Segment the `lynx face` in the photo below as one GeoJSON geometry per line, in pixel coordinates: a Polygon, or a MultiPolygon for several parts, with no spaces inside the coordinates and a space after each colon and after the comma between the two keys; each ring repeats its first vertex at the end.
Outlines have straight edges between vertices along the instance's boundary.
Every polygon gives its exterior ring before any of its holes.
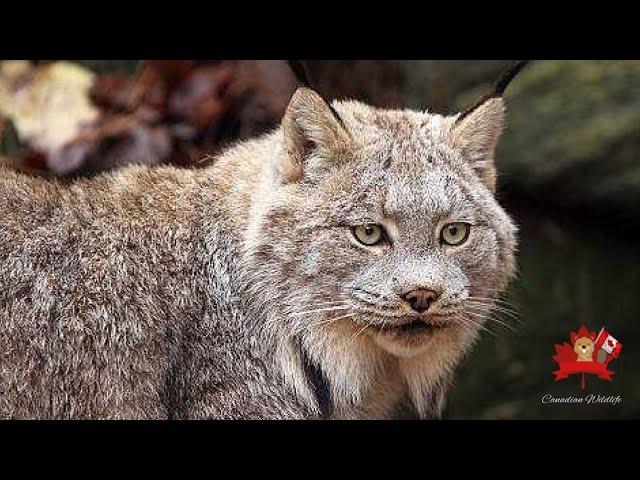
{"type": "Polygon", "coordinates": [[[278,296],[292,314],[292,331],[303,333],[314,324],[327,328],[342,328],[348,337],[365,336],[393,355],[412,356],[424,351],[433,341],[473,337],[488,312],[491,297],[506,284],[514,272],[515,226],[493,197],[494,180],[493,151],[502,126],[502,100],[497,100],[456,125],[454,118],[409,111],[383,111],[355,102],[335,103],[342,125],[310,91],[301,91],[294,96],[283,128],[286,162],[279,168],[283,183],[270,205],[258,237],[258,255],[278,296]]]}

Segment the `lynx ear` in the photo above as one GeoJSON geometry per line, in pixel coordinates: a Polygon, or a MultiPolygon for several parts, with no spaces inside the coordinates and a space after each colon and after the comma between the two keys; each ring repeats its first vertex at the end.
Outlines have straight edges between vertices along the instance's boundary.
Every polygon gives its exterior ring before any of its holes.
{"type": "Polygon", "coordinates": [[[456,149],[469,161],[480,178],[491,191],[495,191],[496,181],[496,172],[494,158],[496,146],[504,127],[504,102],[502,98],[508,86],[529,62],[525,61],[518,61],[509,67],[501,76],[496,83],[492,92],[484,96],[474,105],[456,117],[451,132],[451,138],[452,146],[456,149]]]}
{"type": "Polygon", "coordinates": [[[313,168],[315,165],[309,165],[309,161],[312,157],[324,159],[329,159],[341,157],[347,149],[350,143],[350,136],[337,113],[324,99],[311,89],[302,87],[298,89],[292,97],[284,115],[282,126],[285,155],[282,173],[285,183],[301,179],[307,168],[313,168]]]}
{"type": "Polygon", "coordinates": [[[496,172],[494,158],[497,144],[504,127],[504,103],[501,97],[496,97],[487,100],[461,119],[457,120],[451,131],[451,146],[460,153],[466,161],[470,163],[482,181],[491,191],[495,191],[496,179],[496,172]]]}

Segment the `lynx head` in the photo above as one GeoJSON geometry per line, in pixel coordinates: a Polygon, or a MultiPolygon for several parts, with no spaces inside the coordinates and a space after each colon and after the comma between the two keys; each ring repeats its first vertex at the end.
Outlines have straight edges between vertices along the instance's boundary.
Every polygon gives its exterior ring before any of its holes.
{"type": "Polygon", "coordinates": [[[428,349],[435,341],[441,345],[471,341],[488,313],[492,297],[505,286],[515,271],[516,227],[494,198],[496,179],[494,152],[504,124],[504,102],[499,96],[489,97],[465,114],[446,116],[407,110],[382,110],[353,101],[327,103],[311,89],[301,88],[293,95],[279,132],[282,150],[273,164],[278,187],[270,198],[255,238],[255,264],[270,302],[276,300],[291,313],[285,321],[289,330],[303,336],[311,329],[342,329],[347,339],[356,334],[394,356],[411,357],[428,349]]]}

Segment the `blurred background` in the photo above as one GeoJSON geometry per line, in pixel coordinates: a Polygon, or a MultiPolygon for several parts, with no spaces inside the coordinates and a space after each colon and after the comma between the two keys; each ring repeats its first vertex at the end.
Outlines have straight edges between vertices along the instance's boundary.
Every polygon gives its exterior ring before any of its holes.
{"type": "MultiPolygon", "coordinates": [[[[639,354],[636,340],[640,341],[640,255],[637,235],[640,227],[640,61],[538,61],[529,66],[511,86],[507,94],[508,126],[498,150],[499,199],[520,225],[519,276],[503,297],[518,313],[518,318],[496,314],[512,328],[493,326],[463,363],[448,401],[445,419],[507,419],[630,418],[640,416],[639,354]],[[612,383],[588,375],[586,393],[622,396],[620,405],[542,405],[542,396],[582,396],[577,375],[554,383],[554,344],[564,342],[582,324],[597,332],[603,326],[624,345],[621,356],[609,366],[616,372],[612,383]]],[[[284,61],[8,61],[0,62],[0,160],[16,167],[68,178],[91,175],[130,163],[168,163],[193,168],[231,143],[266,132],[277,125],[297,83],[284,61]]],[[[425,109],[438,113],[453,113],[468,106],[488,90],[510,61],[464,61],[316,60],[305,62],[315,86],[327,98],[354,98],[377,106],[425,109]]]]}

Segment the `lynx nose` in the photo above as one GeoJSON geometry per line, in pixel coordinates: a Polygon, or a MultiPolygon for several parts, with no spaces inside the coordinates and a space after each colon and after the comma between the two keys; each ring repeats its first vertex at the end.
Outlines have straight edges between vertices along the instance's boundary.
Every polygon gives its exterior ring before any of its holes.
{"type": "Polygon", "coordinates": [[[403,296],[404,300],[408,302],[413,310],[419,313],[422,313],[426,311],[434,301],[438,298],[439,294],[435,290],[425,289],[416,289],[408,292],[403,296]]]}

